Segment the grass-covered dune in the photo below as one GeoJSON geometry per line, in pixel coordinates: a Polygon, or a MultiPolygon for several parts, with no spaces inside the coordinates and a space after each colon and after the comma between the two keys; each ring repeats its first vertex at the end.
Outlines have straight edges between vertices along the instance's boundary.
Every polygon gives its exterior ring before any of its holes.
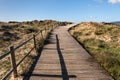
{"type": "Polygon", "coordinates": [[[39,31],[40,30],[44,30],[45,28],[47,29],[54,28],[58,26],[63,26],[69,23],[70,22],[60,22],[52,20],[46,20],[42,21],[34,20],[34,21],[18,22],[13,21],[7,22],[0,22],[0,54],[3,52],[7,51],[7,50],[6,46],[7,47],[15,42],[18,42],[20,40],[24,40],[31,36],[35,33],[39,31]]]}
{"type": "Polygon", "coordinates": [[[78,40],[92,56],[108,71],[116,80],[120,80],[120,25],[117,25],[108,23],[104,23],[88,22],[83,22],[73,27],[69,30],[70,34],[78,40]]]}
{"type": "MultiPolygon", "coordinates": [[[[15,47],[32,36],[34,36],[32,35],[38,32],[38,31],[47,29],[47,30],[49,29],[50,30],[58,26],[64,26],[68,24],[70,24],[70,22],[60,22],[52,20],[46,20],[42,21],[34,20],[34,21],[18,22],[13,21],[9,22],[0,22],[0,55],[4,53],[10,49],[8,48],[12,45],[14,45],[14,47],[15,47]]],[[[26,74],[28,70],[32,63],[35,55],[36,55],[36,51],[34,49],[29,56],[28,54],[28,57],[24,60],[20,66],[19,65],[17,69],[18,71],[18,78],[22,80],[22,76],[20,75],[26,74]]],[[[33,48],[34,44],[33,45],[34,41],[32,40],[26,44],[15,51],[15,56],[17,64],[29,51],[33,48]]],[[[0,60],[0,79],[11,69],[10,58],[10,56],[8,56],[0,60]]],[[[38,48],[42,46],[44,41],[43,41],[42,37],[46,37],[45,32],[44,30],[42,34],[44,36],[40,37],[40,35],[36,37],[37,43],[38,48]]],[[[7,78],[11,80],[11,77],[7,78]]]]}

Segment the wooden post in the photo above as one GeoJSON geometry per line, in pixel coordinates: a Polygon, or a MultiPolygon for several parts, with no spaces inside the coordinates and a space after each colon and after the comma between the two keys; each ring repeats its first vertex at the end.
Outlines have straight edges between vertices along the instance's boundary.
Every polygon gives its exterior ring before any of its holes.
{"type": "Polygon", "coordinates": [[[47,27],[46,26],[45,35],[45,39],[47,37],[48,31],[47,27]]]}
{"type": "Polygon", "coordinates": [[[41,31],[41,35],[42,41],[42,46],[44,44],[44,40],[43,31],[41,31]]]}
{"type": "Polygon", "coordinates": [[[16,61],[15,57],[14,46],[12,46],[10,47],[11,55],[11,64],[14,70],[13,73],[14,78],[18,77],[17,76],[17,72],[16,61]]]}
{"type": "Polygon", "coordinates": [[[34,44],[35,50],[36,48],[36,42],[35,35],[33,33],[34,44]]]}
{"type": "Polygon", "coordinates": [[[46,35],[46,26],[44,30],[45,32],[46,35]]]}
{"type": "Polygon", "coordinates": [[[46,36],[48,29],[49,28],[45,27],[45,36],[46,36]]]}
{"type": "Polygon", "coordinates": [[[40,32],[41,36],[41,37],[43,41],[43,35],[41,30],[41,34],[40,32]]]}

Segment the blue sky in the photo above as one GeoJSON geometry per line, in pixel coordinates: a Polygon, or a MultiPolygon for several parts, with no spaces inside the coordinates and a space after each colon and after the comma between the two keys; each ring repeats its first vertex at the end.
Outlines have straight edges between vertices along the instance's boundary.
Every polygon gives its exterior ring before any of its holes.
{"type": "Polygon", "coordinates": [[[115,21],[120,21],[120,0],[0,0],[0,21],[25,21],[38,20],[51,19],[61,21],[70,21],[74,22],[89,21],[108,21],[106,22],[115,21]]]}

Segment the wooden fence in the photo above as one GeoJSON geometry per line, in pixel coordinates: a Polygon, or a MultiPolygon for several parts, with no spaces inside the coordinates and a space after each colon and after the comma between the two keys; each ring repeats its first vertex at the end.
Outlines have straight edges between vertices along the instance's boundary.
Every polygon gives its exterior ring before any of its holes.
{"type": "Polygon", "coordinates": [[[36,38],[40,33],[40,38],[41,36],[43,41],[44,40],[43,33],[43,31],[45,31],[46,36],[48,33],[49,32],[53,29],[48,30],[50,29],[46,29],[44,30],[42,30],[35,34],[31,37],[17,46],[15,46],[17,47],[11,46],[9,51],[0,55],[0,60],[4,58],[9,55],[10,55],[10,58],[12,69],[11,68],[9,72],[8,70],[8,72],[2,79],[2,80],[6,80],[11,74],[12,73],[13,73],[13,77],[16,78],[18,74],[17,69],[17,68],[24,60],[31,52],[33,49],[36,49],[36,38]],[[15,54],[15,50],[16,50],[21,47],[27,43],[31,41],[32,40],[34,40],[34,44],[33,42],[34,46],[22,59],[16,64],[15,54]]]}

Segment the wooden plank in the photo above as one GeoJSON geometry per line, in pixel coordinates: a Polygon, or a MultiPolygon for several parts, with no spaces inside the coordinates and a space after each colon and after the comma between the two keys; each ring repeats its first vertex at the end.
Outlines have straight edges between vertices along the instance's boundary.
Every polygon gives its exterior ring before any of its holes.
{"type": "Polygon", "coordinates": [[[72,37],[71,36],[67,31],[70,26],[62,26],[64,27],[59,27],[55,29],[52,33],[52,36],[50,35],[49,41],[52,42],[45,45],[41,54],[41,56],[38,61],[34,69],[32,74],[31,75],[30,80],[114,80],[99,64],[88,54],[76,40],[72,37]],[[56,39],[56,34],[58,35],[56,39]]]}

